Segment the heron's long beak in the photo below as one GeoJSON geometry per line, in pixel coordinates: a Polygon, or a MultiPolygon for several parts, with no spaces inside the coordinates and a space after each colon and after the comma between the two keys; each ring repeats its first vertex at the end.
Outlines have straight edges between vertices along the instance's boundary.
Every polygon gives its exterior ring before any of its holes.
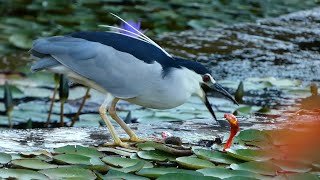
{"type": "Polygon", "coordinates": [[[211,90],[215,91],[221,94],[232,101],[236,104],[239,105],[238,103],[231,94],[228,93],[220,84],[216,83],[212,83],[212,84],[213,85],[209,86],[211,90]]]}

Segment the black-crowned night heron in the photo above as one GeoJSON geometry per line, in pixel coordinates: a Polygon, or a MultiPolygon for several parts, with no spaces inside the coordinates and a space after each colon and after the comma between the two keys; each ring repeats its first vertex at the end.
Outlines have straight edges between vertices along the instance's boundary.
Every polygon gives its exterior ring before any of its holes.
{"type": "MultiPolygon", "coordinates": [[[[36,39],[30,53],[39,60],[31,67],[32,71],[47,70],[56,73],[64,74],[74,81],[97,90],[107,95],[106,99],[99,109],[100,116],[106,124],[113,138],[115,145],[125,147],[129,146],[122,141],[119,137],[110,121],[106,115],[106,109],[112,118],[121,126],[130,137],[129,141],[139,141],[141,140],[124,122],[116,113],[116,105],[119,100],[124,100],[144,107],[158,109],[168,109],[176,107],[183,104],[193,95],[199,96],[215,119],[216,118],[207,97],[207,93],[212,90],[222,94],[236,103],[233,97],[216,82],[208,69],[199,63],[179,58],[173,57],[152,40],[139,31],[132,27],[135,32],[122,29],[120,30],[127,33],[115,32],[78,32],[63,36],[58,36],[36,39]]],[[[121,21],[126,22],[118,17],[121,21]]]]}

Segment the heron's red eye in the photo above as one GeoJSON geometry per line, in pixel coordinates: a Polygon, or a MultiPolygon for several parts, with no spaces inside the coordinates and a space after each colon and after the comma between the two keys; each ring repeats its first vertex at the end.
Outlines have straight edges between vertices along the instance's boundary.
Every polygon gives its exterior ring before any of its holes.
{"type": "Polygon", "coordinates": [[[204,75],[203,76],[203,81],[205,82],[209,82],[211,78],[210,77],[210,76],[206,74],[204,75]]]}

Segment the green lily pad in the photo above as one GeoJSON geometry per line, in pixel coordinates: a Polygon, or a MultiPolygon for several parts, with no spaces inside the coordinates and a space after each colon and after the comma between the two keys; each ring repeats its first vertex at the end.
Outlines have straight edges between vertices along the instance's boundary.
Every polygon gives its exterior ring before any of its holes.
{"type": "Polygon", "coordinates": [[[107,180],[110,179],[120,179],[141,180],[148,180],[148,178],[143,177],[127,173],[126,173],[119,171],[111,169],[112,170],[109,170],[107,174],[103,176],[102,177],[102,178],[107,180]]]}
{"type": "Polygon", "coordinates": [[[200,176],[203,175],[199,172],[194,171],[190,170],[179,169],[175,168],[144,168],[139,171],[135,173],[138,175],[139,175],[151,178],[157,178],[162,175],[170,173],[176,173],[187,174],[191,174],[200,176]]]}
{"type": "Polygon", "coordinates": [[[249,177],[238,176],[234,176],[232,177],[226,178],[223,180],[258,180],[260,179],[249,177]]]}
{"type": "Polygon", "coordinates": [[[212,167],[216,167],[215,166],[211,161],[201,159],[194,157],[178,157],[180,158],[176,158],[177,163],[181,165],[182,166],[186,167],[190,169],[200,169],[212,167]]]}
{"type": "Polygon", "coordinates": [[[79,168],[55,168],[53,169],[49,169],[38,171],[43,174],[44,174],[50,178],[51,179],[58,179],[75,178],[81,178],[89,180],[94,180],[96,179],[96,175],[91,171],[87,169],[79,168]]]}
{"type": "Polygon", "coordinates": [[[244,170],[260,174],[264,175],[268,175],[273,176],[277,175],[277,171],[281,170],[279,167],[270,162],[245,162],[247,163],[236,164],[232,164],[230,165],[231,169],[236,170],[244,170]]]}
{"type": "Polygon", "coordinates": [[[6,153],[0,152],[0,164],[6,164],[12,160],[12,156],[11,155],[6,153]]]}
{"type": "Polygon", "coordinates": [[[267,142],[271,142],[271,138],[266,132],[254,129],[250,129],[246,130],[240,131],[239,135],[237,137],[240,139],[238,140],[245,141],[245,142],[247,141],[251,142],[250,141],[267,142]]]}
{"type": "Polygon", "coordinates": [[[14,34],[9,37],[9,42],[13,44],[15,46],[22,49],[30,49],[32,45],[32,39],[29,37],[23,34],[14,34]]]}
{"type": "Polygon", "coordinates": [[[70,164],[77,165],[75,164],[92,165],[104,165],[104,163],[97,157],[91,157],[75,154],[61,154],[53,157],[53,159],[57,162],[61,164],[70,164]]]}
{"type": "Polygon", "coordinates": [[[52,164],[50,164],[46,162],[36,159],[22,159],[18,160],[14,160],[11,162],[13,165],[25,168],[39,170],[45,169],[56,168],[58,167],[58,165],[52,164]]]}
{"type": "Polygon", "coordinates": [[[124,158],[116,156],[107,156],[102,159],[102,161],[108,164],[113,166],[126,168],[132,166],[136,165],[137,163],[142,162],[144,163],[143,168],[152,168],[153,166],[153,164],[147,161],[146,161],[139,159],[134,159],[124,158]]]}
{"type": "Polygon", "coordinates": [[[222,152],[209,150],[203,149],[196,149],[192,151],[200,158],[212,161],[216,163],[229,164],[233,164],[233,163],[237,164],[243,162],[235,158],[230,156],[227,154],[222,152]]]}
{"type": "Polygon", "coordinates": [[[77,145],[69,145],[62,147],[53,150],[57,153],[74,154],[86,156],[91,157],[102,157],[103,155],[103,153],[98,151],[96,148],[89,147],[85,147],[77,145]]]}
{"type": "Polygon", "coordinates": [[[14,179],[12,178],[24,180],[41,179],[41,180],[50,179],[45,175],[35,171],[23,169],[0,169],[0,177],[3,178],[9,178],[14,179]]]}
{"type": "Polygon", "coordinates": [[[287,177],[288,180],[319,180],[319,177],[317,175],[309,173],[300,173],[296,174],[288,174],[287,177]]]}
{"type": "Polygon", "coordinates": [[[125,151],[124,151],[120,149],[105,147],[98,147],[98,149],[97,147],[98,151],[105,152],[110,152],[121,156],[125,156],[129,157],[133,155],[134,154],[136,154],[131,152],[125,151]]]}
{"type": "Polygon", "coordinates": [[[218,167],[214,168],[210,168],[200,169],[196,171],[200,172],[206,176],[211,176],[223,179],[231,177],[240,177],[238,176],[247,177],[252,177],[261,178],[261,174],[260,176],[259,174],[244,170],[232,170],[224,168],[218,167]]]}
{"type": "Polygon", "coordinates": [[[194,179],[201,180],[219,180],[219,178],[210,177],[206,176],[203,176],[191,174],[174,173],[171,173],[163,175],[156,179],[159,180],[175,180],[179,179],[188,180],[196,180],[194,179]]]}
{"type": "Polygon", "coordinates": [[[237,149],[235,150],[231,149],[227,149],[227,154],[235,158],[246,161],[263,161],[270,160],[272,157],[272,155],[266,151],[261,150],[247,149],[237,149]]]}
{"type": "Polygon", "coordinates": [[[161,151],[155,150],[151,150],[149,151],[141,151],[137,152],[137,154],[140,158],[148,160],[162,161],[171,160],[175,160],[176,157],[171,154],[161,151]]]}
{"type": "Polygon", "coordinates": [[[310,164],[309,166],[308,164],[295,161],[285,160],[273,160],[272,162],[276,165],[278,166],[284,171],[292,172],[303,173],[309,172],[312,168],[310,164]]]}
{"type": "Polygon", "coordinates": [[[131,166],[125,168],[117,169],[119,171],[126,173],[135,172],[140,170],[144,167],[145,163],[142,161],[140,161],[135,164],[131,166]]]}

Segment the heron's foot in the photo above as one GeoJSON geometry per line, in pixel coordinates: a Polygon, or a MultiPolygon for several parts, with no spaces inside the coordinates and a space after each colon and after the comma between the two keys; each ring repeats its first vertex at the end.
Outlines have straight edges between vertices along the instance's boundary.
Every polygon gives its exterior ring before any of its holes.
{"type": "Polygon", "coordinates": [[[109,143],[106,143],[102,146],[116,146],[126,148],[132,148],[129,144],[121,141],[117,142],[109,143]]]}

